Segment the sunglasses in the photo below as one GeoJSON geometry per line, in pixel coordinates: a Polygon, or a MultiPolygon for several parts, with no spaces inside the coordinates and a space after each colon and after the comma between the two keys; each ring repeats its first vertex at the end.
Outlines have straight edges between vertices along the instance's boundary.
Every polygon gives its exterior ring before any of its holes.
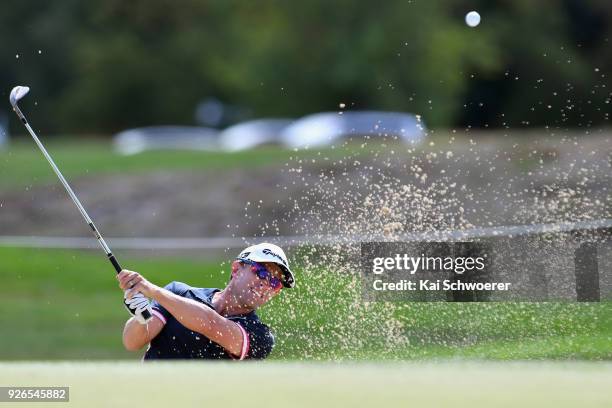
{"type": "Polygon", "coordinates": [[[267,270],[265,266],[257,262],[249,260],[243,259],[238,259],[241,263],[250,265],[250,270],[257,275],[259,279],[267,280],[269,285],[272,289],[276,291],[281,289],[283,285],[282,281],[267,270]]]}

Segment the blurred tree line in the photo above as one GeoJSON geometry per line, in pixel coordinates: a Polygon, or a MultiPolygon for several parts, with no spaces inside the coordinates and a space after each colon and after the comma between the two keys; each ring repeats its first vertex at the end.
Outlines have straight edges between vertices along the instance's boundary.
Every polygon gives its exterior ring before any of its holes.
{"type": "Polygon", "coordinates": [[[349,109],[379,109],[420,113],[430,127],[585,127],[607,125],[611,95],[607,80],[612,64],[609,39],[611,33],[612,3],[608,0],[504,0],[494,1],[409,0],[380,2],[345,0],[328,1],[134,0],[57,0],[4,0],[0,20],[2,51],[0,55],[2,90],[6,97],[14,84],[29,84],[34,90],[25,103],[38,128],[48,133],[71,132],[102,134],[140,125],[193,123],[196,103],[211,95],[225,102],[248,107],[255,116],[299,116],[317,111],[336,110],[341,102],[349,109]],[[483,17],[481,25],[473,29],[464,25],[464,14],[475,8],[483,17]]]}

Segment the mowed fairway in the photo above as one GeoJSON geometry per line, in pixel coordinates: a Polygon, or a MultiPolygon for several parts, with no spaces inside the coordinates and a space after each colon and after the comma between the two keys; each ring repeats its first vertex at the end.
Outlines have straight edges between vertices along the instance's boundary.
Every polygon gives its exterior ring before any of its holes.
{"type": "MultiPolygon", "coordinates": [[[[276,362],[254,363],[172,363],[150,364],[118,362],[94,363],[6,363],[0,364],[0,385],[30,386],[70,386],[70,404],[46,403],[35,406],[117,407],[122,406],[163,407],[214,406],[261,407],[369,407],[376,406],[455,407],[609,407],[612,403],[612,394],[609,389],[612,379],[612,364],[576,362],[556,363],[496,363],[450,362],[422,364],[379,364],[287,363],[276,362]]],[[[3,404],[3,406],[25,406],[22,404],[3,404]]]]}
{"type": "MultiPolygon", "coordinates": [[[[108,141],[101,139],[81,139],[76,143],[74,139],[62,138],[49,138],[42,133],[40,137],[64,176],[70,181],[82,176],[136,174],[159,170],[172,171],[198,170],[200,171],[236,169],[252,169],[256,167],[274,166],[281,167],[285,162],[302,159],[311,159],[322,155],[326,157],[340,159],[348,155],[356,155],[365,154],[358,147],[350,144],[336,149],[327,148],[313,151],[303,150],[297,151],[276,146],[261,147],[255,151],[226,152],[220,151],[154,150],[135,155],[125,156],[116,153],[108,141]]],[[[41,184],[58,183],[57,178],[29,135],[19,136],[7,149],[0,149],[0,190],[13,188],[18,189],[41,184]]],[[[382,148],[375,146],[369,150],[374,151],[382,148]]]]}

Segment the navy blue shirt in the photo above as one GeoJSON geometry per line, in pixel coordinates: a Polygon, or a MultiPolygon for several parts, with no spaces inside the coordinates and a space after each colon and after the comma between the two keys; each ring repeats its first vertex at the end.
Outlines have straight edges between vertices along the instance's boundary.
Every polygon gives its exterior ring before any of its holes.
{"type": "MultiPolygon", "coordinates": [[[[238,324],[243,335],[243,346],[241,355],[233,356],[222,347],[202,334],[192,331],[184,326],[162,306],[157,301],[152,302],[153,313],[156,317],[165,322],[163,329],[151,342],[149,347],[143,359],[243,359],[247,358],[262,359],[268,356],[274,345],[274,338],[268,326],[261,322],[255,312],[227,317],[238,324]]],[[[197,301],[213,308],[212,301],[213,294],[221,290],[214,288],[194,288],[180,282],[172,282],[164,288],[177,295],[197,301]]]]}

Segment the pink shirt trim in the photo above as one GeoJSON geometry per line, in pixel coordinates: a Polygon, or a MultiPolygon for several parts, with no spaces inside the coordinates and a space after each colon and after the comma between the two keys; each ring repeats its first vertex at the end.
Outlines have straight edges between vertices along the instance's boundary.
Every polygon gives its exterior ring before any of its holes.
{"type": "Polygon", "coordinates": [[[166,319],[161,312],[154,308],[151,309],[154,316],[161,320],[161,321],[165,326],[166,322],[166,319]]]}
{"type": "Polygon", "coordinates": [[[248,334],[244,328],[238,322],[237,324],[243,335],[243,343],[241,352],[239,360],[243,360],[248,354],[250,347],[250,340],[248,334]]]}

